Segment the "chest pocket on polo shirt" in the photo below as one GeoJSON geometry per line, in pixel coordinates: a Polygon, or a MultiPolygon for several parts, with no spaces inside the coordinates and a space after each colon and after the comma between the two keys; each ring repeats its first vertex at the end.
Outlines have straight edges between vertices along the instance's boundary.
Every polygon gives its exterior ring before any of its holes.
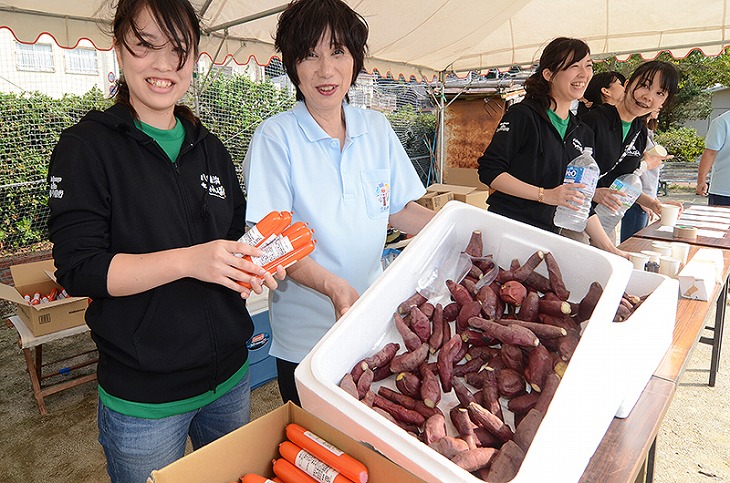
{"type": "Polygon", "coordinates": [[[390,173],[390,169],[374,169],[372,170],[365,170],[361,172],[361,178],[369,217],[374,219],[379,218],[388,217],[390,213],[390,198],[391,194],[390,173]]]}

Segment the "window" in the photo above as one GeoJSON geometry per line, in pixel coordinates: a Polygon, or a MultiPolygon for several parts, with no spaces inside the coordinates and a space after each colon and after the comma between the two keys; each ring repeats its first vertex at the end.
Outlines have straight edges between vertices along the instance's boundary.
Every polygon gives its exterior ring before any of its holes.
{"type": "Polygon", "coordinates": [[[84,74],[91,74],[95,75],[98,73],[97,60],[97,55],[96,50],[88,48],[76,48],[65,52],[65,69],[67,73],[84,74]]]}
{"type": "Polygon", "coordinates": [[[16,43],[16,61],[17,69],[23,71],[29,71],[54,72],[52,44],[28,44],[16,43]]]}

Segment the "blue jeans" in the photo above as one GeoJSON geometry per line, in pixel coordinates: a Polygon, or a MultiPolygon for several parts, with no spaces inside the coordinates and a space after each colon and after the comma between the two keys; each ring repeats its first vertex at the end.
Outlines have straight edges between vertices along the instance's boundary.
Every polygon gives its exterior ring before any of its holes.
{"type": "Polygon", "coordinates": [[[146,419],[123,415],[109,409],[99,401],[98,414],[99,441],[104,449],[107,461],[107,471],[113,483],[145,483],[152,470],[160,469],[183,456],[188,435],[191,440],[193,449],[197,449],[234,430],[248,423],[250,419],[250,371],[241,382],[219,399],[197,410],[160,419],[146,419]]]}
{"type": "Polygon", "coordinates": [[[713,194],[709,193],[708,196],[708,206],[730,206],[730,196],[718,195],[713,194]]]}
{"type": "Polygon", "coordinates": [[[621,221],[621,226],[620,241],[623,242],[648,225],[648,217],[647,215],[638,203],[634,203],[625,213],[621,221]]]}

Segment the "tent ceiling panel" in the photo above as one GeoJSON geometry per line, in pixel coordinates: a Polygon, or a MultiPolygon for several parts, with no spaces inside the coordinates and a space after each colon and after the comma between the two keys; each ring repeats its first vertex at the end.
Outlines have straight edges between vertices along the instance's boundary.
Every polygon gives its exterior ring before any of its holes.
{"type": "MultiPolygon", "coordinates": [[[[596,58],[637,52],[653,58],[658,51],[669,50],[676,56],[683,56],[696,46],[708,54],[717,54],[728,43],[727,32],[730,25],[729,0],[703,0],[701,7],[682,0],[649,0],[638,3],[631,0],[345,0],[364,16],[370,25],[369,58],[365,66],[379,71],[431,77],[435,72],[446,70],[456,71],[534,63],[549,40],[560,35],[585,38],[596,58]]],[[[279,12],[286,6],[286,0],[191,0],[201,12],[205,36],[201,48],[219,64],[232,55],[238,63],[247,62],[252,55],[261,63],[266,63],[274,53],[272,38],[279,12]]],[[[74,47],[80,38],[90,39],[98,48],[110,48],[111,40],[106,26],[113,13],[111,0],[0,0],[0,26],[9,27],[21,42],[34,42],[43,31],[51,34],[63,47],[74,47]]]]}

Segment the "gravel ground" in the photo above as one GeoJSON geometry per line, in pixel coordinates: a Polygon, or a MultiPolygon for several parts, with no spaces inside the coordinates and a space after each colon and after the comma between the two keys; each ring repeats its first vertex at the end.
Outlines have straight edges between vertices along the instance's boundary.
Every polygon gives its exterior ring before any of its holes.
{"type": "MultiPolygon", "coordinates": [[[[0,481],[9,483],[48,482],[108,482],[102,449],[96,440],[96,385],[90,383],[47,397],[48,416],[40,416],[36,407],[22,354],[17,345],[17,335],[13,329],[0,325],[0,419],[0,439],[2,446],[0,453],[0,481]]],[[[667,415],[659,431],[654,481],[658,483],[730,482],[730,337],[727,329],[724,339],[725,347],[715,388],[707,386],[711,346],[698,344],[692,355],[667,415]]],[[[49,345],[44,351],[45,360],[54,360],[94,346],[87,334],[77,336],[49,345]]],[[[266,413],[279,404],[275,382],[254,391],[252,399],[253,418],[266,413]]],[[[675,196],[671,193],[669,198],[686,201],[705,202],[690,195],[675,196]]],[[[711,314],[709,324],[715,320],[711,314]]]]}

